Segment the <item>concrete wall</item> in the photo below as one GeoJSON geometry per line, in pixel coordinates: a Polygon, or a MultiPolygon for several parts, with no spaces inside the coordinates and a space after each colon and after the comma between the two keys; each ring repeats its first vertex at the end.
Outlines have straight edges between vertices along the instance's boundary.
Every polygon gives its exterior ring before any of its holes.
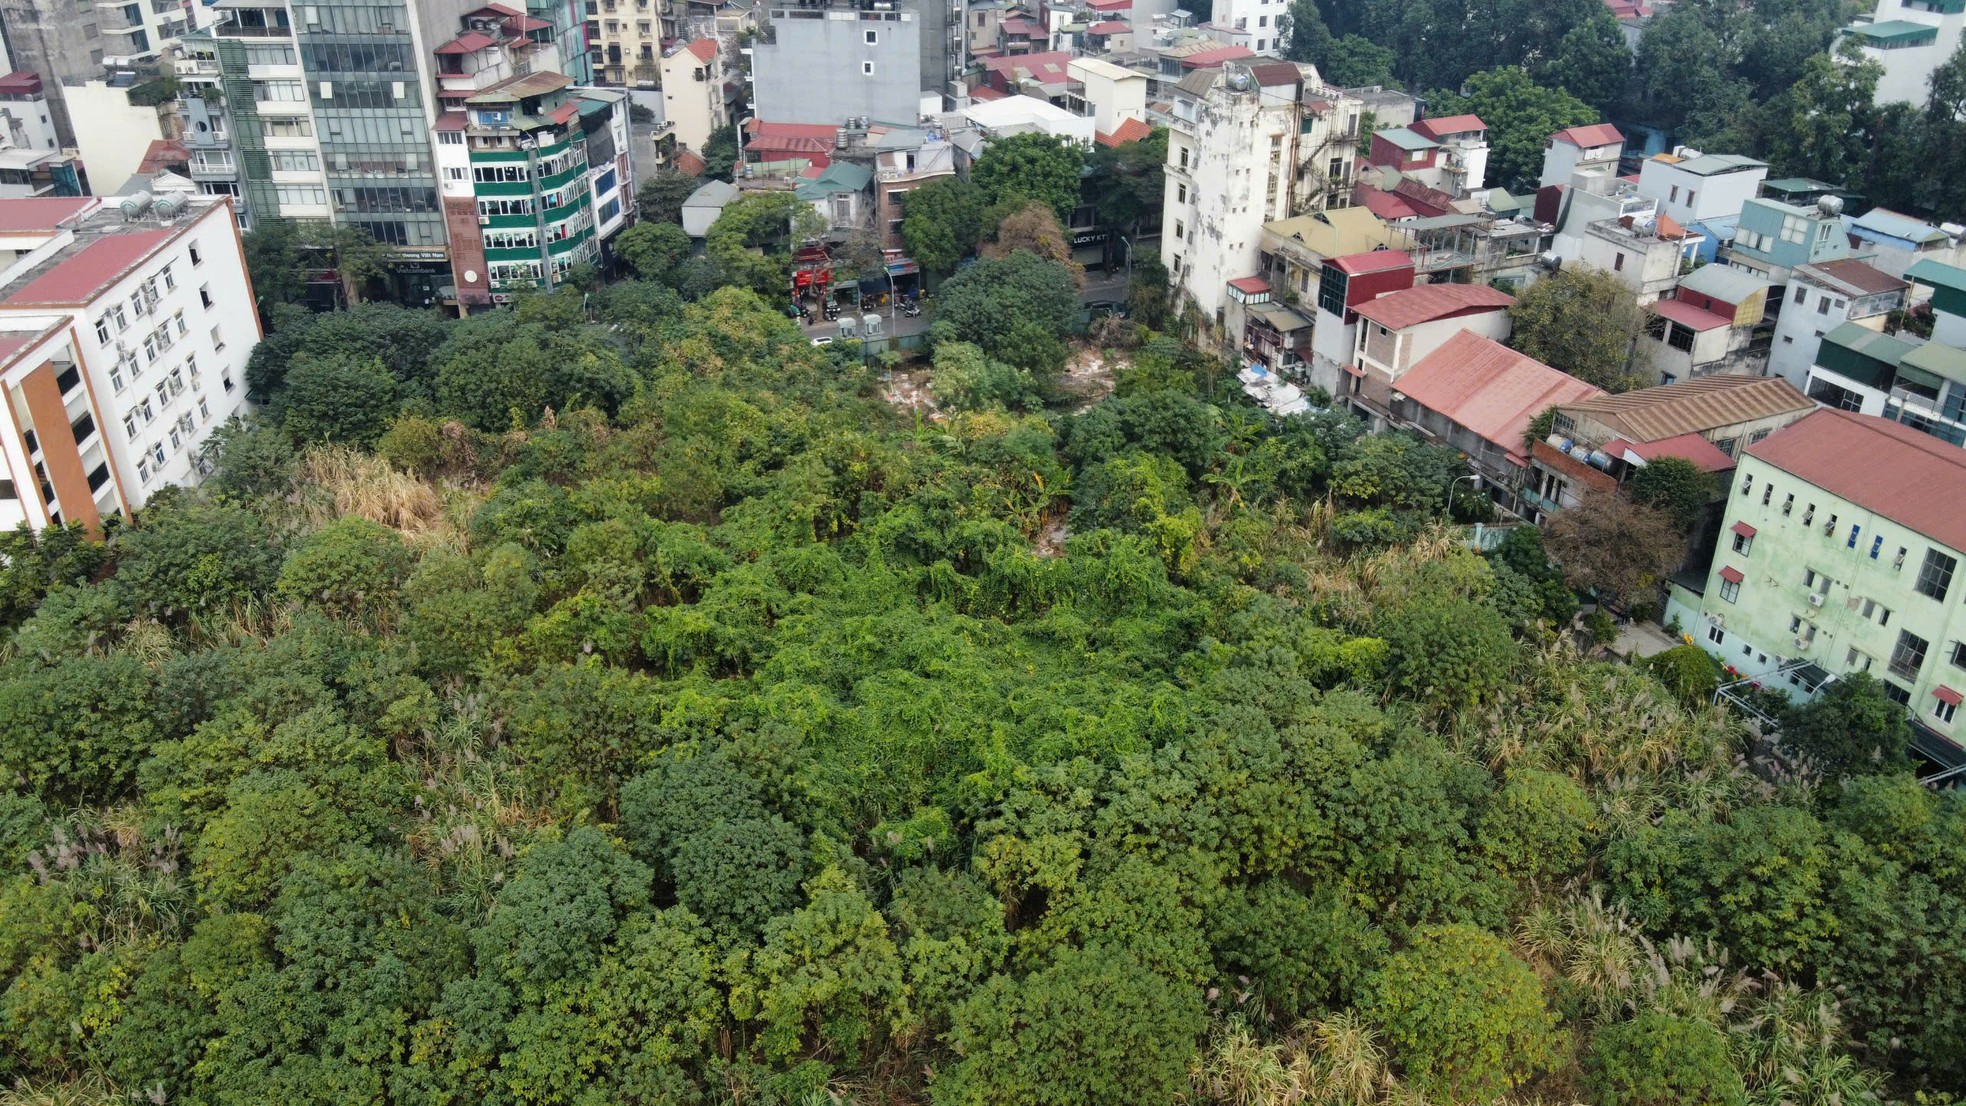
{"type": "Polygon", "coordinates": [[[912,11],[885,13],[899,18],[881,21],[863,19],[854,10],[774,9],[770,25],[777,41],[762,37],[753,46],[753,89],[755,117],[763,121],[834,125],[857,115],[880,121],[913,124],[928,74],[921,68],[923,27],[912,11]],[[865,40],[870,32],[877,38],[872,44],[865,40]]]}
{"type": "Polygon", "coordinates": [[[150,142],[165,137],[157,109],[130,105],[126,91],[98,81],[64,87],[63,92],[73,117],[85,124],[79,128],[75,144],[96,194],[110,194],[136,173],[150,142]]]}

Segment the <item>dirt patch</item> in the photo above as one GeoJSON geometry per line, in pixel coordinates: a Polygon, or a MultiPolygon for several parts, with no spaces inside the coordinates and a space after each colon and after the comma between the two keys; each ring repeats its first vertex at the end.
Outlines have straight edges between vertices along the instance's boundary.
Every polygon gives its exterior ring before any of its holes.
{"type": "Polygon", "coordinates": [[[935,418],[940,418],[940,412],[933,394],[929,386],[930,370],[923,368],[896,370],[883,390],[884,398],[893,406],[935,418]]]}
{"type": "Polygon", "coordinates": [[[1060,380],[1061,389],[1074,400],[1072,405],[1075,413],[1086,411],[1113,392],[1116,372],[1129,366],[1123,357],[1107,358],[1107,350],[1091,347],[1083,347],[1075,350],[1066,365],[1060,380]]]}

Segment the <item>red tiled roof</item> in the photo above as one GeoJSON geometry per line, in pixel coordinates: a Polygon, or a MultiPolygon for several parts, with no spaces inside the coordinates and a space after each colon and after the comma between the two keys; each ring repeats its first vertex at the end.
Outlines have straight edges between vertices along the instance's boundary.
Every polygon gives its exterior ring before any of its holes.
{"type": "Polygon", "coordinates": [[[1409,128],[1428,138],[1438,141],[1446,135],[1460,133],[1486,130],[1486,124],[1473,114],[1463,114],[1454,116],[1417,120],[1409,128]]]}
{"type": "Polygon", "coordinates": [[[522,15],[523,13],[502,4],[492,3],[466,13],[465,19],[476,16],[491,16],[508,17],[522,15]]]}
{"type": "Polygon", "coordinates": [[[1149,137],[1152,132],[1152,127],[1141,119],[1126,119],[1113,132],[1096,134],[1096,140],[1099,144],[1111,147],[1117,147],[1149,137]]]}
{"type": "Polygon", "coordinates": [[[1678,240],[1686,238],[1689,232],[1681,225],[1664,213],[1659,213],[1656,218],[1654,230],[1658,238],[1666,240],[1678,240]]]}
{"type": "Polygon", "coordinates": [[[1035,33],[1040,29],[1038,24],[1029,18],[1021,17],[1014,17],[1000,21],[999,27],[1004,33],[1027,35],[1035,33]]]}
{"type": "Polygon", "coordinates": [[[1623,135],[1611,124],[1597,124],[1597,125],[1573,127],[1555,132],[1550,136],[1552,141],[1561,142],[1582,148],[1592,148],[1623,143],[1623,135]]]}
{"type": "Polygon", "coordinates": [[[1107,35],[1125,33],[1130,32],[1130,26],[1125,22],[1114,20],[1106,20],[1092,24],[1088,29],[1088,34],[1107,35]]]}
{"type": "Polygon", "coordinates": [[[132,268],[180,232],[175,227],[112,235],[98,240],[60,262],[46,273],[9,295],[4,302],[8,305],[28,305],[33,304],[70,305],[87,303],[100,291],[119,280],[132,268]]]}
{"type": "Polygon", "coordinates": [[[1402,176],[1392,191],[1404,199],[1423,215],[1440,215],[1452,213],[1454,198],[1451,194],[1431,187],[1409,177],[1402,176]]]}
{"type": "Polygon", "coordinates": [[[43,84],[39,75],[31,71],[19,70],[0,77],[0,94],[21,95],[36,95],[43,92],[43,84]]]}
{"type": "Polygon", "coordinates": [[[1247,294],[1262,294],[1270,292],[1270,286],[1262,278],[1252,276],[1233,279],[1228,282],[1229,286],[1247,294]]]}
{"type": "Polygon", "coordinates": [[[1665,318],[1688,327],[1696,331],[1704,331],[1732,325],[1733,320],[1687,303],[1675,300],[1660,300],[1651,305],[1653,312],[1665,318]]]}
{"type": "Polygon", "coordinates": [[[100,201],[90,197],[24,197],[11,199],[0,199],[0,234],[51,232],[59,229],[61,223],[95,206],[100,201]]]}
{"type": "Polygon", "coordinates": [[[1001,77],[1006,85],[1014,86],[1024,79],[1032,79],[1044,84],[1057,84],[1070,80],[1068,66],[1075,56],[1067,51],[1049,51],[988,59],[982,63],[985,69],[1001,77]]]}
{"type": "Polygon", "coordinates": [[[977,86],[970,91],[970,99],[978,101],[992,101],[1006,98],[1011,94],[985,84],[977,86]]]}
{"type": "Polygon", "coordinates": [[[700,176],[708,166],[701,157],[695,153],[686,149],[678,152],[675,159],[675,167],[677,171],[690,176],[700,176]]]}
{"type": "Polygon", "coordinates": [[[554,123],[564,125],[574,118],[579,113],[579,106],[576,102],[568,101],[552,111],[549,117],[554,123]]]}
{"type": "Polygon", "coordinates": [[[744,124],[752,135],[745,148],[760,151],[829,155],[836,143],[839,127],[832,125],[763,122],[753,119],[744,124]]]}
{"type": "Polygon", "coordinates": [[[1354,200],[1358,205],[1365,207],[1382,220],[1393,221],[1417,216],[1420,212],[1403,198],[1368,185],[1355,185],[1354,200]]]}
{"type": "Polygon", "coordinates": [[[1202,51],[1179,59],[1184,67],[1190,69],[1210,68],[1218,66],[1226,62],[1256,55],[1247,47],[1237,45],[1202,51]]]}
{"type": "Polygon", "coordinates": [[[718,47],[716,40],[709,38],[701,38],[689,43],[685,48],[689,52],[702,61],[710,61],[715,57],[718,47]]]}
{"type": "Polygon", "coordinates": [[[1392,292],[1361,304],[1355,309],[1358,315],[1394,331],[1427,322],[1482,312],[1506,309],[1515,302],[1513,296],[1483,284],[1427,284],[1392,292]]]}
{"type": "Polygon", "coordinates": [[[552,28],[552,23],[525,15],[516,15],[506,20],[503,26],[507,34],[515,36],[538,30],[548,30],[552,28]]]}
{"type": "Polygon", "coordinates": [[[1634,443],[1620,439],[1619,443],[1623,450],[1650,462],[1666,457],[1673,457],[1688,461],[1708,473],[1723,472],[1734,467],[1735,461],[1696,431],[1650,442],[1634,443]]]}
{"type": "Polygon", "coordinates": [[[1748,454],[1868,510],[1888,518],[1954,550],[1966,550],[1966,512],[1960,509],[1962,489],[1966,489],[1966,450],[1888,419],[1823,408],[1747,447],[1748,454]]]}
{"type": "Polygon", "coordinates": [[[1462,330],[1409,369],[1399,380],[1396,388],[1416,403],[1438,413],[1504,450],[1518,464],[1526,464],[1524,438],[1532,419],[1549,407],[1602,394],[1600,389],[1472,332],[1462,330]]]}
{"type": "Polygon", "coordinates": [[[1350,276],[1402,268],[1410,268],[1414,265],[1411,256],[1402,250],[1381,249],[1352,254],[1330,259],[1326,262],[1350,276]]]}
{"type": "Polygon", "coordinates": [[[495,45],[497,41],[480,32],[470,31],[437,47],[434,52],[441,55],[468,54],[495,45]]]}
{"type": "Polygon", "coordinates": [[[1732,566],[1722,567],[1719,574],[1722,579],[1730,582],[1738,584],[1744,581],[1744,573],[1732,566]]]}
{"type": "Polygon", "coordinates": [[[1104,12],[1120,10],[1130,10],[1133,6],[1133,0],[1089,0],[1087,7],[1093,10],[1104,12]]]}
{"type": "Polygon", "coordinates": [[[440,115],[433,128],[436,131],[460,131],[465,129],[468,124],[468,118],[465,112],[459,111],[447,111],[440,115]]]}

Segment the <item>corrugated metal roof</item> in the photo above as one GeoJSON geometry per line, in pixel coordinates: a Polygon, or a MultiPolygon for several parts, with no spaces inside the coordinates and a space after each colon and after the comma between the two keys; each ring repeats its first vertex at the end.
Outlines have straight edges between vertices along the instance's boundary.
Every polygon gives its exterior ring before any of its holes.
{"type": "Polygon", "coordinates": [[[1691,432],[1653,442],[1623,443],[1626,450],[1648,462],[1670,457],[1686,460],[1708,473],[1718,473],[1734,467],[1735,461],[1700,434],[1691,432]]]}
{"type": "Polygon", "coordinates": [[[1852,227],[1858,229],[1914,243],[1926,243],[1943,240],[1947,237],[1941,230],[1925,222],[1882,208],[1874,208],[1861,216],[1856,217],[1850,221],[1852,227]]]}
{"type": "Polygon", "coordinates": [[[25,232],[51,233],[59,229],[63,223],[95,207],[100,201],[93,197],[23,197],[0,200],[0,234],[17,234],[25,232]]]}
{"type": "Polygon", "coordinates": [[[1768,167],[1765,162],[1739,155],[1709,154],[1695,158],[1678,161],[1677,168],[1695,175],[1702,176],[1759,168],[1764,170],[1768,167]]]}
{"type": "Polygon", "coordinates": [[[1393,330],[1398,330],[1427,322],[1480,312],[1506,309],[1516,301],[1511,295],[1483,284],[1427,284],[1392,292],[1361,304],[1355,309],[1358,315],[1393,330]]]}
{"type": "MultiPolygon", "coordinates": [[[[1966,352],[1937,342],[1929,342],[1909,352],[1902,358],[1900,365],[1922,369],[1950,380],[1966,382],[1966,352]]],[[[1966,498],[1966,489],[1961,489],[1961,496],[1966,498]]]]}
{"type": "Polygon", "coordinates": [[[1680,280],[1680,287],[1735,305],[1742,304],[1758,292],[1765,292],[1770,286],[1768,281],[1745,271],[1721,264],[1709,264],[1695,269],[1680,280]]]}
{"type": "Polygon", "coordinates": [[[1889,20],[1867,24],[1859,24],[1849,28],[1849,32],[1865,39],[1874,44],[1897,46],[1906,46],[1936,40],[1938,28],[1931,25],[1904,20],[1889,20]]]}
{"type": "Polygon", "coordinates": [[[1592,148],[1623,143],[1623,135],[1611,124],[1598,124],[1598,125],[1568,128],[1554,133],[1550,136],[1553,141],[1563,142],[1582,148],[1592,148]]]}
{"type": "Polygon", "coordinates": [[[1462,330],[1403,374],[1395,387],[1412,401],[1442,415],[1520,459],[1525,448],[1523,441],[1531,421],[1546,409],[1603,394],[1600,389],[1472,332],[1462,330]]]}
{"type": "Polygon", "coordinates": [[[1407,127],[1394,127],[1375,131],[1374,138],[1382,138],[1397,148],[1409,152],[1429,150],[1437,148],[1439,143],[1407,127]]]}
{"type": "Polygon", "coordinates": [[[1690,304],[1673,300],[1660,300],[1651,305],[1651,311],[1660,316],[1700,332],[1730,326],[1733,319],[1690,304]]]}
{"type": "Polygon", "coordinates": [[[1966,269],[1927,258],[1918,261],[1908,268],[1905,276],[1910,280],[1953,290],[1966,291],[1966,269]]]}
{"type": "Polygon", "coordinates": [[[1663,442],[1690,433],[1703,433],[1728,426],[1815,408],[1814,403],[1783,378],[1720,375],[1596,398],[1566,405],[1565,414],[1588,416],[1633,443],[1663,442]]]}
{"type": "Polygon", "coordinates": [[[1856,258],[1845,258],[1803,265],[1796,268],[1797,275],[1823,285],[1837,288],[1851,295],[1869,295],[1905,289],[1906,282],[1856,258]]]}
{"type": "Polygon", "coordinates": [[[1942,489],[1966,489],[1966,449],[1886,419],[1823,408],[1748,448],[1747,453],[1804,481],[1909,528],[1953,550],[1966,552],[1966,512],[1959,508],[1959,494],[1944,495],[1942,489]]]}
{"type": "Polygon", "coordinates": [[[1830,330],[1823,338],[1823,342],[1842,347],[1895,367],[1916,346],[1899,338],[1863,326],[1856,322],[1845,322],[1830,330]]]}
{"type": "Polygon", "coordinates": [[[1461,114],[1450,116],[1418,120],[1412,125],[1412,129],[1423,135],[1437,140],[1449,134],[1485,131],[1488,126],[1474,114],[1461,114]]]}

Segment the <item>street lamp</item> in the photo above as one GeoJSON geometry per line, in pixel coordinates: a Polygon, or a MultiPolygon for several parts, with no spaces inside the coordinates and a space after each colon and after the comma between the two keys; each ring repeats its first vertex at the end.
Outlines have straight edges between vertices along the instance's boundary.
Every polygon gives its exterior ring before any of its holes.
{"type": "Polygon", "coordinates": [[[1463,481],[1472,481],[1471,491],[1479,490],[1482,477],[1477,472],[1451,479],[1446,495],[1444,506],[1444,514],[1448,515],[1451,522],[1452,493],[1455,487],[1463,481]]]}

